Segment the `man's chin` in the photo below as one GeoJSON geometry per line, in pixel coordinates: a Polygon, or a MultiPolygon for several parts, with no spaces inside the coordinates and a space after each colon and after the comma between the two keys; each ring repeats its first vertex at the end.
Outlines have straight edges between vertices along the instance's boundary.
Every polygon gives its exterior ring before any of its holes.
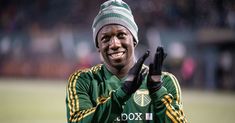
{"type": "Polygon", "coordinates": [[[120,62],[116,62],[115,64],[115,62],[111,64],[111,66],[117,69],[122,69],[125,65],[125,63],[120,62]]]}

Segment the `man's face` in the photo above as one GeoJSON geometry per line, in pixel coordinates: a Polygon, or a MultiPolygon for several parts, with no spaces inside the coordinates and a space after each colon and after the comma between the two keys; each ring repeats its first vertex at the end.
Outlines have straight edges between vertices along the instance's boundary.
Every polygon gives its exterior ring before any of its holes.
{"type": "Polygon", "coordinates": [[[99,31],[97,39],[98,41],[98,49],[103,58],[105,64],[113,68],[120,69],[127,65],[132,66],[132,64],[134,60],[134,42],[133,37],[129,30],[124,27],[120,25],[106,25],[99,31]]]}

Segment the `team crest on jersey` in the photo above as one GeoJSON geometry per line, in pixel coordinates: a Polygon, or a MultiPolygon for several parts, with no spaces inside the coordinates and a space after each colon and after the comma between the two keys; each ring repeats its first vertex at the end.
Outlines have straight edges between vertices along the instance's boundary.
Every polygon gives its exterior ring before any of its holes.
{"type": "Polygon", "coordinates": [[[146,89],[141,89],[137,90],[134,94],[134,98],[133,96],[134,99],[134,102],[138,105],[142,107],[143,107],[147,105],[151,102],[151,99],[149,95],[149,91],[146,89]]]}

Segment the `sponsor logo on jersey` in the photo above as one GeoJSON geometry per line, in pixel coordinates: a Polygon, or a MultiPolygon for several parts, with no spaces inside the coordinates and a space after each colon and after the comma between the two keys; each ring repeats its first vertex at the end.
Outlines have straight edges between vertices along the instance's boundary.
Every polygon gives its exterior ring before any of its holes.
{"type": "Polygon", "coordinates": [[[148,120],[153,120],[153,118],[152,113],[146,113],[145,115],[145,119],[148,120]]]}
{"type": "Polygon", "coordinates": [[[133,96],[134,99],[134,102],[138,105],[142,107],[145,107],[147,105],[151,102],[151,98],[149,96],[149,91],[146,89],[141,89],[137,90],[134,94],[134,98],[133,96]]]}
{"type": "Polygon", "coordinates": [[[128,113],[122,113],[121,116],[117,117],[115,121],[129,121],[130,120],[131,121],[136,120],[134,121],[145,120],[153,120],[153,116],[152,113],[144,113],[146,114],[140,113],[132,113],[126,114],[128,113]]]}

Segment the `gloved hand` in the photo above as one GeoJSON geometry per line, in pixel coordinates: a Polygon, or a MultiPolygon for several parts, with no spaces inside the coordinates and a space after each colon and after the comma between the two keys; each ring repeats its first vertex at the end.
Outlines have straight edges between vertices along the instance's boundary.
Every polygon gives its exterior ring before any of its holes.
{"type": "Polygon", "coordinates": [[[141,57],[139,59],[136,64],[132,67],[128,73],[127,79],[125,81],[122,87],[121,87],[124,92],[129,95],[130,95],[136,91],[140,86],[142,83],[143,77],[141,73],[141,69],[144,62],[149,55],[149,51],[146,51],[144,55],[141,57]]]}
{"type": "Polygon", "coordinates": [[[149,73],[147,79],[147,87],[151,95],[151,93],[153,93],[161,88],[162,84],[161,79],[161,75],[163,62],[165,58],[167,55],[164,51],[163,47],[158,47],[155,54],[153,63],[150,63],[149,68],[149,73]]]}

